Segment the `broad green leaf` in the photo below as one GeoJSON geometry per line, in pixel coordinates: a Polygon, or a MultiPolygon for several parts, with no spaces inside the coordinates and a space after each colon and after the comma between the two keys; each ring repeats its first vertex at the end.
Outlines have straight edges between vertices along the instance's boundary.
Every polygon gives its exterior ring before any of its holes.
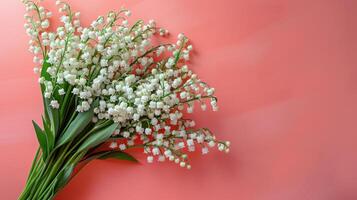
{"type": "Polygon", "coordinates": [[[104,159],[113,158],[121,160],[126,160],[136,162],[138,162],[138,160],[129,154],[125,152],[121,151],[110,151],[112,152],[108,152],[108,153],[103,155],[98,158],[100,159],[104,159]]]}
{"type": "Polygon", "coordinates": [[[90,134],[88,138],[81,144],[78,151],[82,151],[86,149],[86,150],[96,146],[104,142],[111,136],[118,125],[118,123],[113,123],[111,125],[94,132],[90,134]]]}
{"type": "Polygon", "coordinates": [[[90,123],[94,115],[94,108],[92,105],[91,109],[85,112],[82,112],[78,114],[66,129],[59,139],[57,146],[58,147],[64,144],[73,139],[84,130],[86,126],[90,123]]]}
{"type": "MultiPolygon", "coordinates": [[[[41,84],[41,88],[43,99],[44,107],[46,118],[50,120],[51,122],[51,126],[52,132],[54,135],[55,136],[58,131],[60,123],[60,120],[59,113],[58,109],[52,109],[50,106],[50,104],[49,99],[45,98],[44,96],[44,92],[45,88],[44,84],[41,84]]],[[[51,65],[51,64],[47,62],[47,58],[45,58],[42,66],[41,73],[41,77],[42,77],[47,81],[51,81],[51,76],[48,74],[47,70],[51,65]]],[[[56,90],[55,93],[57,92],[56,90]]]]}
{"type": "Polygon", "coordinates": [[[142,120],[142,126],[144,129],[149,127],[150,125],[149,121],[148,120],[144,120],[143,122],[142,120]]]}
{"type": "Polygon", "coordinates": [[[46,57],[43,62],[43,63],[41,71],[41,77],[43,77],[46,79],[44,80],[49,80],[51,79],[50,74],[48,74],[47,70],[49,66],[50,68],[51,64],[47,62],[48,58],[46,57]]]}
{"type": "Polygon", "coordinates": [[[42,116],[42,119],[44,128],[44,132],[46,136],[47,146],[47,150],[48,154],[50,154],[54,147],[55,142],[55,138],[54,134],[51,129],[50,126],[42,116]]]}
{"type": "MultiPolygon", "coordinates": [[[[51,64],[47,62],[47,58],[45,58],[43,63],[40,76],[44,78],[45,80],[50,81],[51,79],[51,78],[47,71],[47,70],[49,66],[50,68],[51,64]]],[[[41,90],[43,94],[45,88],[43,84],[41,84],[41,90]]]]}
{"type": "Polygon", "coordinates": [[[49,119],[50,121],[50,125],[53,135],[55,136],[58,131],[59,127],[60,120],[59,117],[59,113],[58,109],[53,109],[50,105],[49,99],[43,97],[44,109],[45,109],[46,119],[49,119]]]}
{"type": "Polygon", "coordinates": [[[46,136],[42,129],[33,121],[32,121],[37,137],[38,141],[43,152],[44,159],[46,159],[48,153],[47,148],[47,141],[46,136]]]}
{"type": "Polygon", "coordinates": [[[57,177],[58,177],[58,181],[56,185],[56,191],[57,191],[65,186],[68,182],[69,181],[75,166],[74,164],[70,164],[70,165],[63,169],[61,171],[57,177]]]}
{"type": "Polygon", "coordinates": [[[100,151],[102,152],[98,152],[91,155],[83,160],[84,163],[87,163],[91,161],[99,158],[104,155],[108,153],[108,151],[100,151]]]}
{"type": "Polygon", "coordinates": [[[48,99],[44,97],[44,94],[43,97],[43,102],[45,114],[45,119],[50,121],[50,115],[52,115],[51,111],[50,110],[49,100],[48,99]]]}
{"type": "Polygon", "coordinates": [[[70,85],[66,82],[64,87],[66,92],[66,93],[64,97],[62,102],[62,106],[60,108],[60,116],[65,117],[67,115],[68,111],[69,110],[71,106],[69,106],[72,100],[73,100],[72,96],[73,96],[71,92],[73,87],[73,86],[70,85]]]}
{"type": "Polygon", "coordinates": [[[138,160],[134,158],[134,157],[127,153],[122,151],[101,151],[93,154],[85,159],[84,162],[88,162],[95,159],[100,159],[105,160],[103,159],[113,158],[121,160],[126,160],[136,162],[138,162],[138,160]]]}

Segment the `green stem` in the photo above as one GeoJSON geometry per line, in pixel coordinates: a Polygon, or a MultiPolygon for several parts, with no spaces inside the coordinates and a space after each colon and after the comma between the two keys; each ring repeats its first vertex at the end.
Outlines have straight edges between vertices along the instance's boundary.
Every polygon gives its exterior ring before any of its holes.
{"type": "Polygon", "coordinates": [[[28,181],[30,180],[32,175],[33,175],[33,171],[36,169],[37,165],[38,158],[40,151],[40,147],[39,147],[36,152],[35,157],[32,163],[29,175],[27,181],[28,181]]]}
{"type": "Polygon", "coordinates": [[[39,171],[36,173],[36,177],[33,180],[33,184],[28,198],[31,199],[32,199],[39,187],[39,186],[42,182],[41,178],[42,179],[45,176],[47,172],[50,168],[50,165],[51,167],[54,160],[54,156],[53,155],[45,161],[43,161],[43,157],[39,158],[42,160],[43,164],[43,168],[39,171]]]}
{"type": "Polygon", "coordinates": [[[52,199],[56,192],[55,188],[58,178],[58,173],[68,165],[68,163],[77,162],[84,156],[83,153],[74,153],[76,154],[68,158],[68,154],[67,150],[70,148],[71,144],[69,144],[64,148],[59,150],[60,153],[54,154],[51,159],[47,160],[49,163],[44,163],[42,155],[43,154],[37,153],[35,157],[33,166],[30,171],[29,177],[26,183],[26,185],[23,191],[17,200],[27,200],[52,199]]]}
{"type": "MultiPolygon", "coordinates": [[[[42,160],[42,153],[39,158],[35,156],[34,163],[32,170],[30,170],[30,172],[28,180],[27,179],[25,187],[19,198],[19,200],[27,199],[36,184],[36,181],[44,169],[45,166],[43,161],[42,160]]],[[[36,154],[37,156],[40,154],[36,154]]]]}
{"type": "Polygon", "coordinates": [[[57,158],[55,163],[51,166],[49,166],[49,170],[45,178],[39,186],[37,191],[35,192],[34,197],[36,197],[42,193],[46,188],[50,182],[59,171],[61,166],[62,165],[64,160],[66,156],[65,151],[66,153],[71,144],[71,143],[72,142],[68,143],[63,151],[64,152],[59,151],[61,152],[58,158],[57,158]]]}

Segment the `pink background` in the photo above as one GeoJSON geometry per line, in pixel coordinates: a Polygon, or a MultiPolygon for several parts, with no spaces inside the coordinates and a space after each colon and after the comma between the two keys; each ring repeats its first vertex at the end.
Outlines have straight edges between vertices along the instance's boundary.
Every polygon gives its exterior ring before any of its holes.
{"type": "MultiPolygon", "coordinates": [[[[133,152],[143,162],[139,164],[116,161],[95,161],[84,169],[56,199],[63,200],[67,199],[86,200],[111,199],[126,199],[131,200],[152,199],[189,200],[198,199],[215,200],[219,199],[232,200],[299,200],[303,199],[344,200],[357,199],[357,156],[356,115],[357,111],[356,18],[357,1],[350,0],[161,0],[71,0],[72,7],[82,12],[82,18],[86,24],[97,16],[111,9],[119,9],[123,4],[133,11],[133,18],[156,19],[159,25],[166,27],[175,35],[182,30],[192,41],[196,51],[191,66],[201,77],[215,87],[219,98],[220,112],[197,113],[194,117],[202,125],[209,126],[220,138],[231,140],[233,146],[229,155],[214,151],[204,157],[192,155],[193,170],[187,171],[169,163],[148,165],[140,152],[133,152]]],[[[0,54],[0,94],[0,199],[8,200],[16,198],[23,187],[37,144],[30,119],[39,120],[42,112],[42,104],[36,76],[32,72],[32,57],[27,51],[28,38],[23,29],[23,17],[24,9],[19,0],[0,0],[1,43],[0,54]]]]}

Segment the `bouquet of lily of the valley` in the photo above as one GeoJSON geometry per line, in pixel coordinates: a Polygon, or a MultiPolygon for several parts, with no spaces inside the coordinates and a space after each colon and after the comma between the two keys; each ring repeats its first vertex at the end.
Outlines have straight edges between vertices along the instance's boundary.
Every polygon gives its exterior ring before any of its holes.
{"type": "Polygon", "coordinates": [[[26,10],[25,18],[26,22],[25,27],[27,34],[31,37],[29,50],[35,54],[33,61],[37,64],[33,71],[39,74],[39,81],[43,98],[44,112],[40,125],[33,121],[34,129],[40,146],[36,154],[24,189],[19,199],[24,200],[43,200],[52,199],[74,176],[84,165],[93,160],[111,158],[136,161],[134,157],[124,151],[130,148],[143,148],[149,163],[155,160],[161,162],[167,160],[172,161],[182,167],[191,168],[186,153],[198,149],[204,154],[208,153],[208,147],[217,146],[220,151],[229,152],[229,142],[217,140],[208,128],[195,128],[195,122],[183,116],[193,112],[194,104],[199,104],[204,111],[208,103],[215,112],[218,108],[214,90],[198,78],[187,66],[192,48],[184,34],[179,34],[176,44],[155,44],[150,40],[154,37],[165,36],[169,33],[164,28],[157,28],[154,21],[149,21],[147,24],[140,20],[131,25],[127,21],[130,11],[122,9],[117,12],[110,12],[105,16],[100,16],[87,27],[80,26],[80,12],[73,12],[67,2],[55,1],[62,15],[60,19],[62,26],[49,29],[51,13],[38,2],[23,0],[26,10]]]}

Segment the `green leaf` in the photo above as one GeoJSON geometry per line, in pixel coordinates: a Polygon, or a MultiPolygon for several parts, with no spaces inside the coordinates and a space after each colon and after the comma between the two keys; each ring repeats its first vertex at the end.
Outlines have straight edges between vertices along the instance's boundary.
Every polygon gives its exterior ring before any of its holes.
{"type": "Polygon", "coordinates": [[[49,116],[52,115],[50,105],[49,99],[45,98],[43,94],[43,101],[45,114],[45,118],[48,120],[50,120],[51,117],[49,116]]]}
{"type": "Polygon", "coordinates": [[[71,107],[70,104],[73,99],[72,97],[73,97],[72,93],[71,93],[73,86],[70,85],[66,82],[64,87],[66,92],[66,93],[63,99],[61,108],[60,109],[60,116],[64,116],[62,117],[65,118],[64,115],[65,117],[68,113],[68,111],[70,108],[71,107]]]}
{"type": "Polygon", "coordinates": [[[58,147],[64,144],[73,139],[84,130],[86,126],[90,123],[94,115],[94,106],[92,106],[91,109],[85,112],[82,112],[78,114],[77,115],[64,132],[61,136],[56,146],[58,147]]]}
{"type": "Polygon", "coordinates": [[[55,136],[59,129],[60,120],[59,111],[58,109],[52,109],[52,107],[50,107],[50,108],[52,114],[50,118],[51,122],[51,126],[52,132],[54,135],[55,136]]]}
{"type": "Polygon", "coordinates": [[[82,143],[78,150],[79,151],[81,151],[89,149],[98,145],[104,142],[113,134],[114,130],[118,127],[118,123],[113,123],[111,125],[94,132],[90,134],[88,138],[82,143]]]}
{"type": "Polygon", "coordinates": [[[48,58],[47,56],[44,60],[41,71],[41,77],[44,77],[46,81],[47,80],[50,80],[51,78],[50,74],[47,72],[48,67],[52,66],[51,65],[51,64],[47,62],[48,58]]]}
{"type": "Polygon", "coordinates": [[[39,143],[42,150],[44,159],[46,159],[48,153],[47,148],[47,141],[46,136],[43,130],[33,121],[32,121],[37,137],[39,143]]]}
{"type": "MultiPolygon", "coordinates": [[[[49,66],[50,68],[51,64],[47,62],[47,58],[45,58],[43,63],[40,76],[44,78],[45,80],[50,81],[51,79],[50,74],[48,74],[47,70],[49,66]]],[[[45,88],[43,84],[41,84],[41,90],[43,94],[45,88]]]]}
{"type": "Polygon", "coordinates": [[[54,147],[55,142],[55,138],[54,134],[51,129],[50,126],[43,117],[42,115],[42,120],[44,128],[44,132],[46,136],[47,146],[47,150],[48,154],[50,154],[54,147]]]}
{"type": "Polygon", "coordinates": [[[143,122],[142,120],[142,126],[144,129],[149,127],[150,125],[149,121],[148,120],[144,120],[143,122]]]}
{"type": "MultiPolygon", "coordinates": [[[[50,104],[49,99],[45,98],[44,95],[45,88],[44,84],[41,84],[41,88],[43,99],[45,114],[47,120],[48,118],[51,122],[51,127],[53,135],[55,136],[58,131],[60,123],[60,118],[58,109],[52,109],[52,107],[50,107],[50,104]]],[[[47,56],[44,60],[41,71],[41,77],[42,77],[47,81],[51,81],[51,77],[49,73],[48,75],[47,69],[51,66],[51,64],[47,62],[47,56]]],[[[55,93],[57,92],[56,90],[55,93]]]]}
{"type": "Polygon", "coordinates": [[[112,152],[108,152],[108,153],[103,155],[98,158],[100,159],[104,159],[113,158],[121,160],[125,160],[129,161],[138,162],[138,160],[129,154],[125,152],[121,151],[110,151],[112,152]]]}
{"type": "Polygon", "coordinates": [[[62,188],[67,184],[71,177],[73,171],[75,167],[74,163],[72,164],[71,164],[65,168],[61,170],[61,171],[57,177],[58,177],[58,181],[55,188],[56,188],[56,192],[57,191],[62,188]]]}
{"type": "Polygon", "coordinates": [[[58,131],[59,127],[60,120],[59,117],[59,113],[58,109],[53,109],[50,105],[49,99],[48,99],[43,96],[43,100],[45,112],[46,119],[47,119],[51,122],[50,125],[53,135],[55,136],[58,131]]]}
{"type": "Polygon", "coordinates": [[[98,152],[91,155],[83,160],[83,163],[87,163],[93,160],[98,159],[102,156],[108,153],[108,151],[100,151],[102,152],[98,152]]]}
{"type": "Polygon", "coordinates": [[[138,160],[129,154],[125,152],[121,151],[99,151],[101,152],[97,152],[91,155],[84,160],[86,163],[90,161],[95,159],[99,159],[103,160],[106,159],[113,158],[121,160],[126,160],[136,162],[138,162],[138,160]]]}

